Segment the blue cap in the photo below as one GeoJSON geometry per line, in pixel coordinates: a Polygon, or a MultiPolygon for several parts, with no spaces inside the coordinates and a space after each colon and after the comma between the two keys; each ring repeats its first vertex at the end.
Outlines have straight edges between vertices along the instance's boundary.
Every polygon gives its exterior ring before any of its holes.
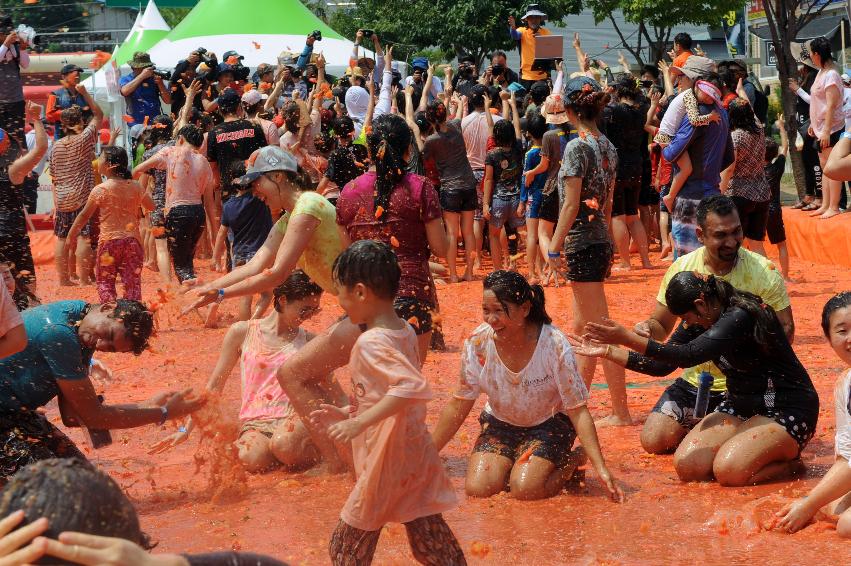
{"type": "Polygon", "coordinates": [[[517,82],[512,82],[514,83],[509,84],[507,88],[508,92],[514,92],[519,94],[524,92],[526,91],[525,87],[521,84],[517,82]]]}
{"type": "Polygon", "coordinates": [[[602,90],[600,85],[594,80],[585,76],[580,76],[569,80],[565,85],[564,90],[565,99],[570,100],[572,99],[581,92],[598,92],[602,90]]]}
{"type": "Polygon", "coordinates": [[[424,71],[428,70],[429,63],[428,59],[425,57],[415,57],[412,61],[412,69],[421,69],[424,71]]]}

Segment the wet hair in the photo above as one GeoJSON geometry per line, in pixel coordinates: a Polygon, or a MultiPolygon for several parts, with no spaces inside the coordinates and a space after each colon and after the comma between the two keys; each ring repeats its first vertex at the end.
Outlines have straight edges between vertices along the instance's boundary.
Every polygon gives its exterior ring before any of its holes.
{"type": "MultiPolygon", "coordinates": [[[[121,538],[140,545],[146,549],[152,548],[148,537],[142,532],[137,513],[132,503],[113,479],[86,461],[70,458],[64,459],[50,458],[27,465],[10,478],[3,491],[0,500],[0,513],[4,517],[18,510],[24,510],[25,518],[19,528],[46,516],[49,526],[44,536],[55,540],[61,532],[74,531],[99,536],[121,538]]],[[[64,563],[50,560],[51,564],[64,563]]]]}
{"type": "Polygon", "coordinates": [[[333,128],[335,135],[340,136],[347,136],[355,131],[354,123],[352,119],[348,115],[344,115],[336,118],[333,122],[333,128]]]}
{"type": "Polygon", "coordinates": [[[513,147],[516,141],[516,134],[513,123],[508,120],[499,120],[493,126],[492,135],[495,145],[499,147],[513,147]]]}
{"type": "Polygon", "coordinates": [[[389,245],[375,240],[359,240],[351,245],[336,258],[333,267],[333,279],[339,284],[347,288],[351,288],[358,284],[362,284],[379,297],[385,299],[393,299],[398,292],[401,272],[397,257],[389,245]]]}
{"type": "Polygon", "coordinates": [[[705,230],[706,224],[706,220],[709,214],[714,214],[719,217],[726,217],[738,212],[735,203],[730,197],[723,195],[715,195],[705,198],[700,201],[696,210],[696,224],[705,230]]]}
{"type": "Polygon", "coordinates": [[[540,114],[542,113],[536,111],[532,113],[527,120],[526,129],[528,133],[533,139],[540,140],[549,129],[545,118],[540,114]]]}
{"type": "Polygon", "coordinates": [[[128,165],[128,158],[126,150],[122,147],[114,146],[107,146],[102,149],[101,154],[106,164],[112,168],[116,176],[123,179],[132,179],[132,175],[128,165]]]}
{"type": "Polygon", "coordinates": [[[336,146],[336,140],[331,136],[329,132],[322,131],[314,136],[314,146],[320,153],[324,154],[332,152],[336,146]]]}
{"type": "Polygon", "coordinates": [[[581,119],[588,121],[595,121],[609,102],[611,98],[609,94],[603,91],[593,91],[587,92],[581,91],[574,94],[567,102],[567,106],[571,107],[581,119]]]}
{"type": "Polygon", "coordinates": [[[761,129],[757,122],[752,108],[747,100],[738,97],[731,100],[728,107],[729,128],[731,132],[737,130],[743,130],[753,134],[759,134],[761,129]]]}
{"type": "Polygon", "coordinates": [[[301,116],[301,109],[297,102],[293,101],[289,101],[282,109],[282,114],[287,130],[293,133],[298,133],[301,116]]]}
{"type": "Polygon", "coordinates": [[[706,275],[690,271],[676,273],[669,283],[665,295],[665,299],[670,312],[679,317],[695,310],[694,301],[701,299],[709,303],[717,303],[725,310],[735,307],[745,310],[754,321],[753,336],[756,342],[764,347],[768,345],[772,337],[780,327],[774,309],[768,305],[757,295],[734,288],[731,284],[713,275],[706,275]]]}
{"type": "Polygon", "coordinates": [[[779,145],[774,139],[766,137],[765,142],[765,160],[772,163],[779,153],[779,145]]]}
{"type": "Polygon", "coordinates": [[[265,104],[265,100],[261,100],[252,105],[250,105],[243,101],[242,104],[244,110],[246,114],[250,116],[254,116],[264,108],[265,104]]]}
{"type": "Polygon", "coordinates": [[[531,85],[529,92],[531,100],[535,103],[536,106],[541,106],[545,101],[550,92],[550,86],[544,81],[537,81],[531,85]]]}
{"type": "Polygon", "coordinates": [[[437,126],[445,122],[447,118],[447,110],[445,104],[439,100],[434,100],[427,105],[425,113],[427,120],[432,124],[437,126]]]}
{"type": "Polygon", "coordinates": [[[60,114],[60,122],[63,127],[64,128],[74,127],[83,124],[83,117],[82,110],[79,106],[75,105],[69,108],[63,109],[60,114]]]}
{"type": "Polygon", "coordinates": [[[284,173],[289,181],[297,186],[301,191],[312,191],[316,189],[316,185],[310,176],[301,166],[297,166],[297,172],[285,171],[281,171],[279,172],[284,173]]]}
{"type": "Polygon", "coordinates": [[[674,43],[679,44],[682,48],[687,50],[692,48],[692,39],[689,34],[684,32],[679,32],[674,38],[674,43]]]}
{"type": "Polygon", "coordinates": [[[143,303],[135,300],[121,299],[117,299],[115,308],[109,318],[122,321],[125,329],[125,332],[132,344],[134,354],[139,355],[147,348],[149,339],[153,333],[154,327],[153,315],[143,303]]]}
{"type": "Polygon", "coordinates": [[[474,85],[470,91],[469,101],[473,108],[479,108],[483,107],[485,102],[485,98],[488,94],[488,88],[483,85],[474,85]]]}
{"type": "Polygon", "coordinates": [[[411,143],[411,131],[404,119],[400,116],[392,114],[383,114],[373,121],[372,130],[367,136],[367,143],[371,160],[375,167],[376,175],[374,202],[377,220],[382,221],[386,218],[393,190],[406,174],[407,163],[404,156],[411,143]]]}
{"type": "Polygon", "coordinates": [[[737,88],[738,76],[734,69],[733,69],[728,66],[724,66],[718,65],[718,74],[724,86],[731,92],[735,92],[737,88]]]}
{"type": "Polygon", "coordinates": [[[149,138],[153,145],[156,145],[168,142],[172,138],[174,122],[170,116],[162,114],[155,117],[152,122],[150,129],[150,138],[149,138]]]}
{"type": "Polygon", "coordinates": [[[621,72],[614,76],[614,81],[610,86],[614,87],[615,92],[619,98],[626,98],[632,100],[636,100],[638,97],[638,85],[635,78],[631,73],[621,72]]]}
{"type": "Polygon", "coordinates": [[[203,143],[204,135],[201,129],[197,126],[191,124],[187,124],[180,128],[177,134],[179,137],[183,137],[186,141],[188,143],[194,147],[200,148],[203,143]]]}
{"type": "Polygon", "coordinates": [[[522,305],[528,301],[530,305],[530,310],[526,318],[531,322],[539,325],[550,324],[552,321],[545,308],[545,297],[543,288],[539,285],[530,285],[522,275],[514,271],[498,270],[487,275],[483,283],[483,290],[493,292],[497,299],[506,311],[508,311],[508,304],[522,305]]]}
{"type": "Polygon", "coordinates": [[[657,66],[646,64],[644,64],[641,71],[642,75],[646,73],[652,75],[654,78],[654,80],[659,80],[660,72],[657,66]]]}
{"type": "Polygon", "coordinates": [[[425,137],[426,136],[433,132],[433,125],[428,119],[427,115],[425,111],[417,111],[414,116],[414,121],[419,128],[421,136],[425,137]]]}
{"type": "Polygon", "coordinates": [[[320,295],[323,293],[323,289],[311,279],[307,275],[305,272],[299,269],[293,271],[287,279],[273,290],[274,302],[277,311],[278,300],[282,297],[288,302],[293,302],[320,295]]]}
{"type": "Polygon", "coordinates": [[[823,308],[821,318],[821,326],[825,336],[829,338],[830,330],[830,319],[834,313],[838,310],[851,307],[851,291],[844,291],[835,295],[826,302],[823,308]]]}
{"type": "Polygon", "coordinates": [[[810,44],[810,49],[813,53],[818,54],[823,65],[827,62],[833,60],[833,56],[829,39],[823,37],[819,37],[812,40],[810,44]]]}

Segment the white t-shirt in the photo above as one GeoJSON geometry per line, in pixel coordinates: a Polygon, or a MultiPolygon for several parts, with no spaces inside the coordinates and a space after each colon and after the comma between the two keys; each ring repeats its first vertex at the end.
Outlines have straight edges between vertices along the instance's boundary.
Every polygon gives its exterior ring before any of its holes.
{"type": "MultiPolygon", "coordinates": [[[[475,170],[483,170],[485,167],[485,159],[487,155],[487,143],[490,133],[487,122],[487,118],[484,112],[474,111],[463,118],[461,125],[462,133],[465,143],[468,159],[471,167],[475,170]]],[[[494,123],[503,119],[499,116],[493,116],[494,123]]]]}
{"type": "Polygon", "coordinates": [[[835,424],[836,428],[835,441],[835,449],[836,455],[841,456],[846,459],[851,467],[851,370],[848,370],[837,382],[834,392],[835,406],[835,424]]]}
{"type": "Polygon", "coordinates": [[[845,122],[845,131],[851,132],[851,88],[845,86],[843,93],[843,110],[845,122]]]}
{"type": "Polygon", "coordinates": [[[1,276],[0,278],[0,336],[3,336],[14,328],[23,324],[23,320],[16,306],[12,296],[9,292],[1,276]]]}
{"type": "Polygon", "coordinates": [[[500,359],[493,337],[494,332],[490,325],[483,323],[472,334],[470,338],[465,341],[459,387],[454,394],[457,398],[474,401],[483,393],[489,397],[485,410],[501,421],[520,427],[534,427],[551,418],[556,414],[585,404],[588,398],[588,392],[578,371],[572,348],[563,333],[553,325],[543,325],[535,351],[525,368],[518,373],[510,371],[500,359]]]}

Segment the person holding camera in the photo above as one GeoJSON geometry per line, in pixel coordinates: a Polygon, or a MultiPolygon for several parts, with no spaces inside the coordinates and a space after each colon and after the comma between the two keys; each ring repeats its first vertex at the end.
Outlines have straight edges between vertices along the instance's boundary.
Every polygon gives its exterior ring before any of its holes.
{"type": "Polygon", "coordinates": [[[82,109],[83,119],[86,123],[92,117],[93,113],[81,92],[77,89],[83,69],[73,63],[63,66],[60,72],[61,77],[61,87],[51,93],[48,97],[45,117],[48,122],[54,124],[54,139],[59,140],[66,134],[61,125],[61,111],[76,105],[82,109]]]}
{"type": "Polygon", "coordinates": [[[27,51],[28,44],[13,28],[11,16],[0,15],[0,128],[8,132],[23,148],[25,104],[21,74],[21,70],[29,67],[29,55],[27,51]]]}
{"type": "Polygon", "coordinates": [[[431,83],[428,85],[425,84],[428,77],[429,60],[425,57],[415,57],[412,61],[412,75],[406,78],[405,83],[406,86],[413,86],[422,93],[426,94],[429,103],[436,99],[439,94],[443,92],[443,85],[440,79],[434,76],[431,77],[431,83]]]}
{"type": "Polygon", "coordinates": [[[478,76],[475,58],[471,55],[463,55],[459,57],[459,62],[457,74],[452,78],[452,88],[453,92],[457,92],[460,96],[470,97],[472,89],[478,82],[478,76]]]}
{"type": "Polygon", "coordinates": [[[168,73],[161,71],[157,71],[148,54],[144,52],[136,52],[129,64],[133,74],[122,77],[119,82],[121,95],[125,97],[127,104],[127,114],[134,120],[128,126],[145,123],[146,117],[150,120],[162,113],[160,99],[167,104],[171,104],[171,94],[163,81],[168,77],[168,73]]]}
{"type": "Polygon", "coordinates": [[[533,83],[537,81],[546,81],[549,77],[549,72],[535,67],[535,49],[537,36],[550,35],[550,31],[542,26],[547,17],[538,4],[530,4],[521,21],[527,25],[517,28],[514,16],[510,16],[508,20],[510,36],[518,43],[521,60],[520,82],[528,92],[533,83]]]}
{"type": "Polygon", "coordinates": [[[507,56],[505,52],[501,50],[496,50],[491,55],[491,64],[485,71],[483,77],[486,84],[492,84],[501,88],[506,88],[513,83],[519,82],[519,77],[516,72],[509,68],[507,62],[507,56]]]}
{"type": "MultiPolygon", "coordinates": [[[[204,82],[209,74],[215,74],[212,70],[217,68],[216,54],[209,53],[203,48],[198,48],[190,53],[187,58],[178,62],[173,71],[169,83],[171,95],[171,112],[174,116],[178,116],[186,101],[187,90],[197,78],[204,82]],[[201,62],[207,66],[203,74],[199,74],[198,69],[201,62]]],[[[192,106],[200,111],[204,110],[202,103],[203,93],[199,87],[192,102],[192,106]]]]}

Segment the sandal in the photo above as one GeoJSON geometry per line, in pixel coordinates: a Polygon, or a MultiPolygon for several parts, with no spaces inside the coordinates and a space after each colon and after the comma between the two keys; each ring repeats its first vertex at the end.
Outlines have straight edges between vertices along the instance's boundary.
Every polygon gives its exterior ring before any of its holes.
{"type": "Polygon", "coordinates": [[[805,211],[813,211],[818,209],[822,206],[819,203],[818,205],[813,202],[812,202],[800,208],[800,210],[805,211]]]}
{"type": "Polygon", "coordinates": [[[802,209],[810,204],[809,202],[802,201],[798,200],[794,205],[790,206],[791,209],[802,209]]]}

